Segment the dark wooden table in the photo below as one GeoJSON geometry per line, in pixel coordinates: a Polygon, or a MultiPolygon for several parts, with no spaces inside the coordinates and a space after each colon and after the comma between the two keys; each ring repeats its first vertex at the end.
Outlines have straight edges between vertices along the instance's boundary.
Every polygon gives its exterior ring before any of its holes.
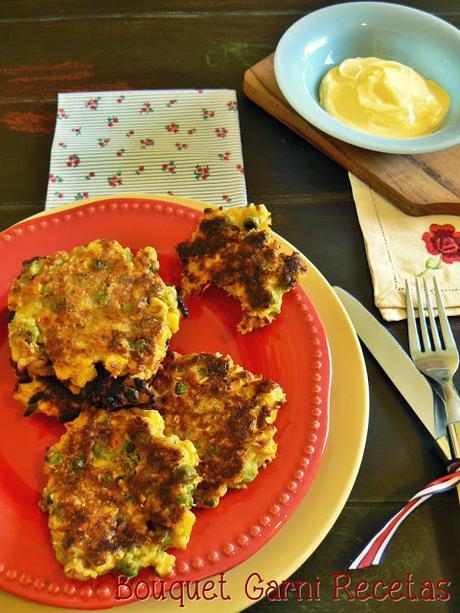
{"type": "MultiPolygon", "coordinates": [[[[330,3],[310,0],[141,0],[102,2],[91,0],[2,0],[0,7],[0,158],[1,162],[0,215],[1,229],[43,209],[47,184],[50,148],[54,129],[57,93],[64,91],[151,88],[235,88],[239,94],[241,126],[249,199],[267,204],[272,212],[275,229],[306,254],[332,283],[348,289],[373,310],[371,279],[347,176],[343,170],[241,95],[243,71],[272,51],[283,32],[306,12],[330,3]]],[[[369,434],[362,467],[348,502],[333,529],[310,559],[295,574],[295,579],[322,579],[322,601],[317,603],[270,603],[264,600],[253,607],[252,611],[408,611],[415,607],[432,611],[460,611],[460,511],[454,492],[427,503],[400,529],[381,568],[356,572],[356,578],[405,581],[406,573],[413,573],[416,586],[423,580],[447,580],[452,582],[450,603],[387,602],[332,602],[332,571],[339,571],[392,512],[396,511],[417,489],[443,473],[443,467],[429,439],[374,361],[366,354],[370,385],[371,405],[369,434]]],[[[456,0],[422,0],[406,3],[438,14],[456,26],[460,26],[460,2],[456,0]]],[[[405,324],[389,324],[390,331],[405,345],[405,324]]],[[[457,339],[460,327],[456,321],[457,339]]]]}

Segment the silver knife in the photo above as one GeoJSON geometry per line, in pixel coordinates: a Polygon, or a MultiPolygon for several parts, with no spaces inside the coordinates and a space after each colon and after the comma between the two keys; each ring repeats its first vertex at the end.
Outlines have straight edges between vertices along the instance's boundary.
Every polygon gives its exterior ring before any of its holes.
{"type": "Polygon", "coordinates": [[[425,378],[416,367],[410,358],[395,339],[361,303],[350,294],[339,287],[334,287],[335,292],[348,314],[359,337],[380,365],[436,442],[439,450],[445,461],[451,460],[451,454],[446,435],[446,426],[442,411],[437,408],[442,401],[425,378]]]}

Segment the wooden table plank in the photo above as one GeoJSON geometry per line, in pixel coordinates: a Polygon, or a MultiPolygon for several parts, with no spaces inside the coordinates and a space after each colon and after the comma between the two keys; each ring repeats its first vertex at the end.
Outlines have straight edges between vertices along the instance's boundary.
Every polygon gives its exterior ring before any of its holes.
{"type": "MultiPolygon", "coordinates": [[[[3,0],[0,6],[0,19],[18,20],[23,19],[36,19],[65,18],[84,15],[88,18],[97,17],[136,15],[141,16],[162,12],[187,18],[197,13],[211,13],[212,15],[226,13],[260,13],[266,15],[272,13],[288,13],[300,16],[322,7],[337,3],[333,1],[326,2],[319,0],[255,0],[250,1],[244,0],[191,0],[155,0],[154,4],[149,0],[111,0],[111,2],[94,2],[94,0],[80,0],[76,3],[72,0],[3,0]]],[[[413,5],[420,9],[439,14],[448,15],[460,12],[460,5],[458,0],[450,2],[439,2],[435,0],[420,0],[416,2],[405,2],[406,5],[413,5]]]]}

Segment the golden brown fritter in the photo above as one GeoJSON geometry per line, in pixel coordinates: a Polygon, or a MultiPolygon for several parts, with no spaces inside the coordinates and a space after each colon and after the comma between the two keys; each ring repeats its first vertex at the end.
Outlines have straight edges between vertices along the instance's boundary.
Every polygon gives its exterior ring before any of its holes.
{"type": "Polygon", "coordinates": [[[152,566],[160,576],[168,574],[173,570],[174,556],[163,551],[169,547],[186,548],[195,518],[191,510],[193,493],[198,481],[196,469],[198,457],[191,441],[180,441],[177,436],[164,436],[164,421],[157,411],[134,409],[113,413],[94,410],[81,413],[79,417],[68,425],[67,431],[55,445],[49,449],[46,456],[45,471],[48,481],[43,493],[41,508],[49,513],[49,526],[57,558],[70,578],[85,580],[111,571],[115,571],[134,577],[142,567],[152,566]]]}
{"type": "Polygon", "coordinates": [[[133,255],[129,248],[123,248],[117,241],[97,240],[85,246],[77,247],[70,252],[61,251],[47,257],[30,260],[24,263],[23,270],[10,289],[8,307],[12,313],[9,325],[9,340],[13,360],[18,371],[33,376],[55,376],[66,383],[72,391],[77,392],[97,375],[96,365],[100,362],[113,377],[129,374],[138,379],[148,379],[155,373],[166,352],[168,342],[179,326],[179,314],[176,289],[166,285],[158,274],[159,264],[155,250],[148,246],[133,255]]]}
{"type": "Polygon", "coordinates": [[[276,430],[274,423],[279,408],[285,401],[285,394],[278,384],[259,375],[255,375],[234,364],[231,357],[218,354],[197,353],[187,355],[171,354],[160,368],[153,385],[157,399],[157,408],[164,418],[166,434],[174,433],[193,442],[200,457],[198,471],[202,479],[194,495],[196,506],[216,506],[228,488],[244,488],[258,476],[259,469],[274,459],[277,447],[274,437],[276,430]]]}
{"type": "Polygon", "coordinates": [[[265,206],[252,204],[245,207],[205,209],[204,218],[190,240],[179,244],[177,248],[183,268],[182,287],[184,298],[195,291],[202,292],[211,284],[222,288],[229,294],[239,300],[244,314],[238,326],[240,333],[247,333],[255,328],[267,325],[280,313],[283,295],[292,289],[306,268],[302,259],[298,253],[294,252],[289,255],[281,252],[279,243],[270,231],[270,215],[265,206]]]}
{"type": "Polygon", "coordinates": [[[31,378],[23,375],[18,381],[15,388],[14,397],[26,407],[24,416],[29,416],[37,411],[56,418],[62,422],[70,421],[79,415],[81,411],[97,408],[103,408],[110,411],[135,407],[148,408],[154,408],[155,398],[149,382],[126,375],[118,378],[113,377],[98,363],[96,378],[89,382],[76,394],[54,376],[43,377],[35,376],[31,378]]]}

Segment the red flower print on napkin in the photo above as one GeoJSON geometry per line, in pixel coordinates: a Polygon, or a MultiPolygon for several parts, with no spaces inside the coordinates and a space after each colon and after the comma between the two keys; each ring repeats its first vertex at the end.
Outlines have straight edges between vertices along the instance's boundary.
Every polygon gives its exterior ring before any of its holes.
{"type": "Polygon", "coordinates": [[[215,111],[204,108],[202,110],[202,117],[205,121],[206,120],[215,116],[215,111]]]}
{"type": "Polygon", "coordinates": [[[93,111],[97,110],[99,103],[99,102],[101,98],[99,97],[95,97],[97,98],[92,98],[84,102],[86,108],[89,110],[93,110],[93,111]]]}
{"type": "Polygon", "coordinates": [[[217,138],[224,138],[226,137],[228,133],[228,129],[223,127],[221,128],[217,128],[215,129],[215,133],[217,138]]]}
{"type": "Polygon", "coordinates": [[[232,100],[227,103],[228,110],[232,111],[236,111],[238,109],[238,105],[237,102],[232,100]]]}
{"type": "Polygon", "coordinates": [[[177,104],[177,99],[171,99],[171,101],[170,99],[166,105],[166,107],[170,108],[174,105],[177,104]]]}
{"type": "Polygon", "coordinates": [[[76,136],[80,136],[81,134],[81,130],[82,128],[80,127],[78,128],[72,128],[72,130],[71,130],[76,136]]]}
{"type": "Polygon", "coordinates": [[[425,243],[428,253],[435,255],[439,255],[441,260],[447,264],[451,264],[455,262],[460,262],[460,232],[457,232],[455,227],[450,224],[441,225],[431,224],[428,231],[422,235],[422,239],[425,243]]]}
{"type": "Polygon", "coordinates": [[[196,128],[192,128],[188,130],[187,133],[188,135],[192,135],[196,132],[196,128]]]}
{"type": "Polygon", "coordinates": [[[118,157],[122,157],[124,155],[125,151],[125,150],[126,149],[122,148],[120,149],[116,152],[116,156],[118,157]]]}
{"type": "Polygon", "coordinates": [[[153,112],[153,110],[151,102],[147,101],[148,102],[144,102],[139,112],[141,113],[139,114],[148,114],[152,112],[153,112]]]}
{"type": "Polygon", "coordinates": [[[63,178],[61,176],[57,175],[55,175],[51,173],[50,175],[49,173],[49,182],[53,184],[59,183],[63,182],[63,178]]]}
{"type": "Polygon", "coordinates": [[[229,161],[231,156],[231,152],[230,151],[226,151],[226,152],[218,154],[218,158],[222,161],[229,161]]]}
{"type": "Polygon", "coordinates": [[[235,169],[236,167],[236,170],[242,174],[244,174],[244,167],[240,164],[236,164],[235,169]]]}
{"type": "Polygon", "coordinates": [[[136,175],[140,175],[145,172],[145,167],[143,166],[139,166],[135,172],[136,175]]]}
{"type": "Polygon", "coordinates": [[[98,143],[99,147],[103,148],[107,146],[111,139],[110,138],[106,138],[102,139],[103,138],[98,138],[98,143]]]}
{"type": "Polygon", "coordinates": [[[167,125],[166,124],[165,129],[169,132],[174,133],[178,133],[180,128],[181,127],[177,124],[175,123],[171,123],[167,125]]]}
{"type": "Polygon", "coordinates": [[[169,163],[163,163],[162,166],[162,172],[167,172],[171,174],[175,174],[176,172],[176,166],[174,161],[170,161],[169,163]]]}
{"type": "Polygon", "coordinates": [[[74,199],[75,200],[79,200],[88,199],[89,197],[89,193],[87,192],[79,192],[75,194],[74,199]]]}
{"type": "Polygon", "coordinates": [[[123,181],[121,177],[121,171],[118,171],[116,174],[108,177],[107,180],[109,186],[114,188],[119,186],[123,184],[123,181]]]}
{"type": "Polygon", "coordinates": [[[114,116],[115,117],[108,117],[107,120],[108,127],[112,127],[117,124],[119,123],[119,121],[118,117],[114,116]]]}
{"type": "Polygon", "coordinates": [[[85,179],[89,181],[90,180],[96,176],[96,173],[93,171],[89,172],[85,177],[85,179]]]}
{"type": "Polygon", "coordinates": [[[126,134],[127,137],[130,137],[134,135],[135,134],[135,130],[134,129],[130,129],[126,134]]]}
{"type": "Polygon", "coordinates": [[[125,97],[126,96],[123,95],[119,96],[116,100],[117,104],[122,104],[125,98],[125,97]]]}
{"type": "Polygon", "coordinates": [[[179,151],[180,151],[188,149],[188,144],[184,143],[180,143],[178,141],[175,145],[176,149],[179,151]]]}
{"type": "Polygon", "coordinates": [[[154,145],[154,140],[150,138],[146,138],[144,139],[140,139],[141,148],[144,149],[148,147],[150,147],[154,145]]]}
{"type": "Polygon", "coordinates": [[[59,110],[58,108],[58,113],[57,115],[58,119],[67,119],[69,116],[64,109],[60,108],[59,110]]]}
{"type": "Polygon", "coordinates": [[[196,180],[206,180],[210,175],[209,167],[207,164],[206,166],[196,165],[195,168],[194,173],[196,180]]]}
{"type": "Polygon", "coordinates": [[[78,155],[77,154],[73,154],[68,157],[67,164],[68,167],[77,167],[80,165],[81,161],[78,155]]]}

